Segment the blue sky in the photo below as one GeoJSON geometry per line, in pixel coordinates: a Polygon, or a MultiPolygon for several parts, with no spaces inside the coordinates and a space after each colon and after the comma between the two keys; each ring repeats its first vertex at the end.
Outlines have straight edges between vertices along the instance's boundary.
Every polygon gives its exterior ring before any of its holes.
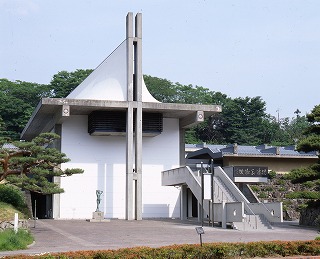
{"type": "Polygon", "coordinates": [[[320,103],[319,83],[320,79],[320,0],[193,0],[177,1],[161,0],[130,1],[118,0],[54,0],[0,0],[0,78],[41,83],[49,83],[53,75],[62,70],[73,71],[77,69],[94,68],[106,58],[125,38],[125,17],[128,12],[143,12],[143,73],[183,84],[190,84],[202,86],[214,91],[219,91],[233,98],[261,96],[267,105],[267,112],[274,116],[279,112],[280,117],[293,117],[297,108],[304,114],[320,103]]]}

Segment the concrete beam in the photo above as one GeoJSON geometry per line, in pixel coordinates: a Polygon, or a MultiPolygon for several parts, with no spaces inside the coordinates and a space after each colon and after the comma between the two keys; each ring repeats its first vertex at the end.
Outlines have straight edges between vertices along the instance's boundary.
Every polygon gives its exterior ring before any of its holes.
{"type": "Polygon", "coordinates": [[[183,128],[189,128],[204,121],[204,112],[202,111],[198,111],[188,116],[181,119],[180,120],[180,127],[183,128]]]}

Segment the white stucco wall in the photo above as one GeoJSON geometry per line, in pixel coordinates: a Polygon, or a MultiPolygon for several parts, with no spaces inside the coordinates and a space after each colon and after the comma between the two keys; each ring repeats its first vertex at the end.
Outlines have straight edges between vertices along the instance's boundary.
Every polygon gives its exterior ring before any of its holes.
{"type": "MultiPolygon", "coordinates": [[[[56,218],[77,219],[92,218],[92,212],[96,210],[96,196],[95,191],[98,189],[103,191],[102,200],[99,208],[105,212],[105,218],[125,218],[125,191],[126,183],[125,178],[126,138],[123,136],[90,136],[87,132],[87,116],[71,116],[62,126],[61,149],[72,161],[62,165],[63,168],[70,167],[78,167],[85,170],[84,174],[67,177],[61,179],[61,186],[65,191],[60,197],[60,215],[54,215],[56,218]]],[[[179,123],[177,119],[165,119],[163,133],[155,137],[143,137],[143,165],[142,172],[143,176],[142,180],[143,188],[142,194],[143,202],[143,217],[179,217],[180,213],[180,209],[179,190],[173,187],[165,187],[161,186],[161,171],[173,168],[179,166],[179,123]]],[[[56,207],[53,211],[58,211],[56,207]]]]}

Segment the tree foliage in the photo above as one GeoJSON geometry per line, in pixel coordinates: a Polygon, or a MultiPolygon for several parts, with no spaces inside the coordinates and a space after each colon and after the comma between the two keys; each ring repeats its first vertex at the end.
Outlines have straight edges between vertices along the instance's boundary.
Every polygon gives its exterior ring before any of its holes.
{"type": "Polygon", "coordinates": [[[291,119],[287,117],[283,118],[278,121],[274,116],[267,115],[264,119],[262,123],[263,123],[261,139],[261,143],[267,143],[276,146],[282,146],[295,145],[299,140],[303,138],[303,133],[305,129],[309,126],[309,122],[307,120],[306,116],[301,116],[297,115],[296,118],[291,119]]]}
{"type": "Polygon", "coordinates": [[[194,86],[190,84],[188,85],[183,85],[179,83],[173,83],[167,79],[163,79],[146,75],[144,75],[144,80],[148,89],[155,99],[161,102],[168,103],[177,103],[200,104],[213,104],[213,100],[215,93],[211,91],[207,88],[200,86],[194,86]]]}
{"type": "Polygon", "coordinates": [[[50,95],[50,90],[48,86],[34,83],[30,83],[21,81],[12,82],[6,79],[0,79],[0,103],[1,101],[0,112],[1,136],[6,136],[10,137],[14,139],[19,139],[19,134],[22,130],[28,121],[34,109],[42,97],[46,97],[50,95]]]}
{"type": "MultiPolygon", "coordinates": [[[[298,168],[293,170],[289,173],[288,178],[294,183],[301,183],[306,184],[311,187],[308,191],[308,195],[303,192],[295,195],[301,197],[299,198],[319,199],[320,187],[320,156],[318,162],[306,168],[298,168]],[[314,195],[310,195],[310,192],[314,193],[314,195]]],[[[307,116],[308,121],[310,122],[310,126],[305,130],[305,137],[298,142],[297,149],[301,151],[307,152],[316,151],[319,156],[320,149],[320,105],[317,105],[307,116]]]]}
{"type": "Polygon", "coordinates": [[[84,79],[89,76],[89,74],[94,70],[90,69],[77,69],[77,70],[73,72],[61,71],[54,75],[53,78],[50,83],[50,87],[52,91],[52,97],[59,98],[64,98],[69,95],[69,93],[73,90],[80,84],[81,84],[84,79]]]}
{"type": "Polygon", "coordinates": [[[83,169],[69,169],[63,170],[60,168],[60,164],[68,162],[69,160],[64,153],[62,153],[55,148],[49,147],[59,136],[53,133],[42,133],[31,141],[27,142],[15,141],[11,142],[6,139],[2,139],[0,142],[0,183],[10,183],[22,189],[44,194],[60,193],[64,191],[55,183],[51,181],[54,176],[69,176],[76,174],[83,173],[83,169]]]}
{"type": "Polygon", "coordinates": [[[261,144],[260,142],[262,127],[262,121],[266,115],[265,110],[265,102],[259,97],[254,97],[252,98],[248,97],[242,98],[238,97],[240,98],[235,98],[232,102],[228,102],[223,112],[223,114],[225,121],[224,125],[224,129],[226,140],[230,143],[246,144],[255,145],[261,144]]]}
{"type": "MultiPolygon", "coordinates": [[[[295,118],[283,118],[279,120],[265,112],[265,103],[261,97],[241,97],[233,99],[222,93],[213,91],[201,86],[185,85],[178,83],[173,83],[169,80],[145,75],[144,79],[148,89],[155,98],[160,101],[166,103],[215,104],[222,105],[223,111],[208,118],[202,123],[186,131],[186,143],[199,143],[203,142],[217,144],[227,144],[234,143],[250,145],[262,144],[281,145],[294,145],[302,136],[301,132],[310,124],[305,116],[300,116],[300,112],[297,108],[295,118]]],[[[61,71],[54,75],[49,85],[44,85],[19,81],[12,82],[6,79],[0,79],[0,100],[2,104],[0,108],[0,137],[10,137],[18,141],[21,132],[27,123],[32,113],[42,97],[64,98],[88,76],[93,71],[90,69],[79,69],[73,72],[61,71]]],[[[317,128],[310,128],[310,130],[317,130],[317,128]]]]}
{"type": "Polygon", "coordinates": [[[222,112],[214,115],[206,120],[206,122],[201,124],[196,127],[196,132],[199,139],[204,140],[204,142],[216,144],[222,144],[237,143],[243,145],[258,145],[262,143],[271,143],[265,140],[270,140],[269,136],[273,136],[274,128],[270,127],[271,120],[268,120],[269,116],[265,112],[265,102],[259,97],[250,98],[250,97],[232,99],[225,96],[221,96],[215,95],[219,98],[214,99],[214,103],[221,104],[223,108],[222,112]]]}

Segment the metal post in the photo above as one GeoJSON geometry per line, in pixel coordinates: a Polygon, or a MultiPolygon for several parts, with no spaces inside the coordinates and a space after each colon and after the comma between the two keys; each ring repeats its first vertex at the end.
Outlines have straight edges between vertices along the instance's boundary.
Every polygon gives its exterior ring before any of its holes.
{"type": "Polygon", "coordinates": [[[197,227],[195,228],[197,233],[200,237],[200,244],[202,247],[202,234],[204,234],[205,233],[202,227],[197,227]]]}
{"type": "Polygon", "coordinates": [[[201,226],[203,226],[204,216],[203,218],[204,212],[203,206],[204,194],[204,184],[203,169],[203,162],[201,162],[201,172],[200,170],[201,178],[201,208],[200,213],[201,213],[200,217],[201,221],[201,226]]]}
{"type": "Polygon", "coordinates": [[[209,199],[209,206],[208,210],[209,208],[208,215],[209,219],[208,222],[208,226],[210,226],[211,222],[211,202],[209,199]]]}
{"type": "Polygon", "coordinates": [[[214,172],[213,163],[213,159],[211,159],[211,178],[212,176],[211,180],[212,178],[211,185],[212,185],[211,187],[211,191],[212,207],[212,227],[214,227],[214,183],[215,185],[214,180],[214,172]]]}
{"type": "Polygon", "coordinates": [[[37,203],[35,199],[34,213],[34,229],[36,226],[37,215],[36,217],[37,209],[36,211],[37,204],[35,203],[37,203]]]}

